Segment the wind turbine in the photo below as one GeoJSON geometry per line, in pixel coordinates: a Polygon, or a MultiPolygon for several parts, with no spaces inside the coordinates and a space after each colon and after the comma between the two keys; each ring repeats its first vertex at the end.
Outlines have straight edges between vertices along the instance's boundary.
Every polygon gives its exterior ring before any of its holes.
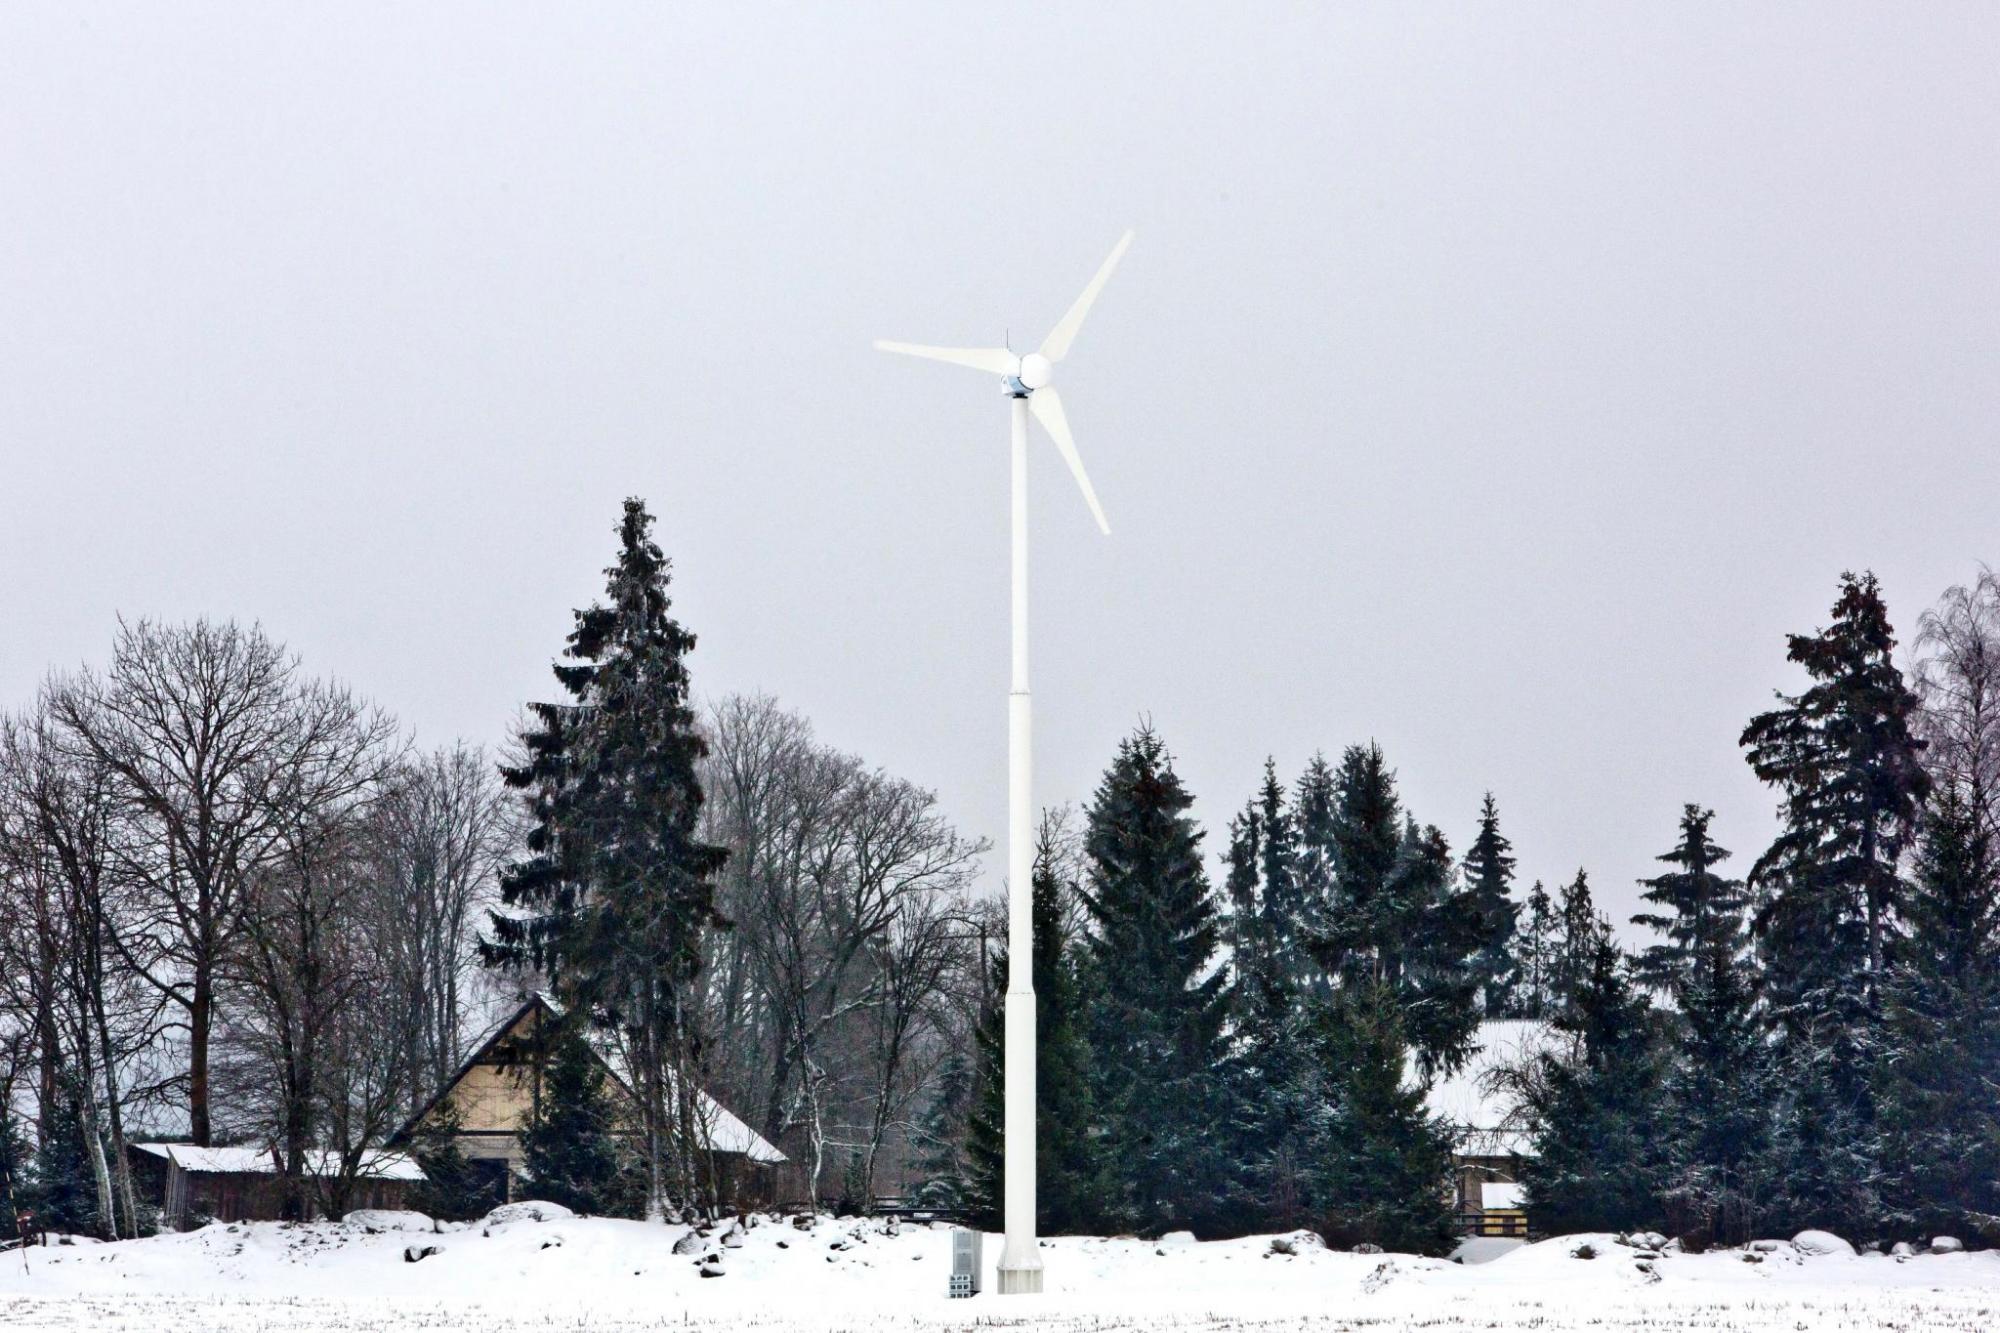
{"type": "Polygon", "coordinates": [[[1051,382],[1053,367],[1065,359],[1091,308],[1134,237],[1129,229],[1037,351],[1019,357],[1008,348],[949,348],[876,340],[879,350],[950,363],[999,375],[1011,405],[1011,681],[1009,697],[1009,805],[1008,809],[1009,981],[1004,1010],[1004,1246],[998,1269],[999,1294],[1036,1293],[1043,1289],[1043,1266],[1036,1241],[1035,998],[1032,986],[1032,734],[1028,668],[1027,563],[1027,421],[1031,413],[1050,437],[1072,473],[1100,530],[1108,536],[1109,526],[1077,452],[1059,394],[1051,382]]]}

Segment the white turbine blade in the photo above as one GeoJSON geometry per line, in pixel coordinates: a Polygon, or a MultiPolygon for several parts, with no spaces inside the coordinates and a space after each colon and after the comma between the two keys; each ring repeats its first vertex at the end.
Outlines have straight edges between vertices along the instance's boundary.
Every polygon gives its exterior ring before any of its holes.
{"type": "Polygon", "coordinates": [[[1038,351],[1052,363],[1061,362],[1067,354],[1092,305],[1133,239],[1135,233],[1128,229],[1120,239],[1107,259],[1061,320],[1049,334],[1038,351]]]}
{"type": "Polygon", "coordinates": [[[948,348],[911,344],[877,339],[873,345],[878,350],[950,363],[1001,375],[1014,374],[1016,363],[1014,355],[1005,348],[993,349],[948,348]]]}
{"type": "Polygon", "coordinates": [[[1052,386],[1036,390],[1028,398],[1030,410],[1053,440],[1076,480],[1095,520],[1104,534],[1109,535],[1109,526],[1075,446],[1059,395],[1052,386]]]}

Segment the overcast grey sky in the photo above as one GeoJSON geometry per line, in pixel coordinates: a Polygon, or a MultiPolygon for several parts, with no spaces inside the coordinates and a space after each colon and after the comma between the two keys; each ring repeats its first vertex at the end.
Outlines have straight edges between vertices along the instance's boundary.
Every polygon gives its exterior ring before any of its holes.
{"type": "Polygon", "coordinates": [[[20,4],[0,15],[0,706],[23,703],[49,665],[104,659],[117,613],[250,618],[403,716],[424,740],[498,740],[524,698],[544,697],[570,611],[599,588],[621,497],[642,494],[658,512],[702,691],[767,690],[813,717],[825,738],[933,787],[967,829],[997,837],[1004,821],[1006,419],[998,392],[970,373],[875,354],[872,337],[973,344],[1040,339],[1127,224],[1139,237],[1063,370],[1068,412],[1115,531],[1103,540],[1045,442],[1033,460],[1039,799],[1085,800],[1118,738],[1146,713],[1175,750],[1215,843],[1271,752],[1289,778],[1313,750],[1378,737],[1416,810],[1463,846],[1489,786],[1529,877],[1586,867],[1621,915],[1687,799],[1718,807],[1717,835],[1746,862],[1769,833],[1771,801],[1740,761],[1737,732],[1789,674],[1782,635],[1824,623],[1843,566],[1877,569],[1904,637],[1936,594],[2000,551],[2000,8],[1991,5],[1019,6],[227,6],[20,4]]]}

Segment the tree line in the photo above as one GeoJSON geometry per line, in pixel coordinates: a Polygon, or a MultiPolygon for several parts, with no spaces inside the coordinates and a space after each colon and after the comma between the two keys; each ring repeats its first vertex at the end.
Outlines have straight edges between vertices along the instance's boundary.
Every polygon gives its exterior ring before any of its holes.
{"type": "MultiPolygon", "coordinates": [[[[954,829],[930,792],[817,742],[805,720],[762,697],[694,705],[684,659],[695,643],[670,617],[668,569],[636,500],[626,505],[604,599],[583,610],[556,666],[556,701],[536,703],[500,756],[469,745],[419,749],[390,716],[344,685],[318,677],[256,625],[121,621],[107,666],[53,673],[31,702],[0,720],[0,1218],[30,1207],[46,1227],[112,1237],[144,1234],[155,1222],[134,1184],[124,1145],[147,1138],[274,1148],[291,1215],[344,1212],[368,1153],[430,1103],[495,1019],[536,989],[550,994],[568,1020],[552,1038],[550,1086],[526,1138],[543,1186],[600,1210],[666,1213],[722,1202],[702,1159],[702,1088],[806,1163],[782,1187],[812,1200],[869,1197],[959,1020],[987,909],[968,894],[980,845],[954,829]],[[577,1060],[585,1042],[605,1054],[634,1095],[638,1134],[612,1123],[601,1064],[577,1060]]],[[[426,1203],[444,1213],[471,1208],[478,1194],[447,1139],[417,1142],[439,1182],[426,1203]]]]}
{"type": "MultiPolygon", "coordinates": [[[[699,1092],[708,1089],[791,1156],[780,1192],[807,1205],[864,1207],[887,1191],[997,1217],[1005,938],[1001,898],[977,881],[985,845],[958,832],[930,792],[819,741],[805,719],[762,696],[698,702],[650,513],[627,501],[602,598],[576,613],[549,699],[533,702],[504,752],[416,749],[389,716],[251,627],[122,623],[107,667],[56,674],[0,731],[0,1188],[71,1229],[126,1236],[149,1225],[122,1148],[144,1134],[272,1146],[297,1214],[341,1212],[365,1153],[430,1102],[501,1007],[539,989],[562,1015],[528,1146],[539,1185],[594,1210],[670,1215],[722,1205],[699,1092]],[[616,1127],[600,1063],[605,1054],[630,1100],[616,1127]]],[[[1544,1228],[1665,1226],[1700,1243],[1806,1222],[1874,1234],[1993,1224],[2000,1042],[1993,824],[2000,785],[2000,584],[1987,572],[1925,614],[1907,679],[1874,578],[1846,576],[1829,627],[1788,641],[1806,684],[1745,728],[1744,754],[1779,799],[1780,834],[1738,880],[1702,806],[1689,804],[1635,924],[1652,942],[1627,950],[1595,904],[1588,876],[1523,890],[1491,795],[1462,852],[1407,807],[1380,746],[1357,744],[1283,782],[1274,767],[1211,847],[1163,737],[1145,725],[1122,742],[1088,804],[1044,817],[1034,878],[1042,1224],[1050,1231],[1317,1229],[1334,1242],[1437,1252],[1452,1242],[1452,1128],[1426,1110],[1427,1088],[1465,1066],[1488,1019],[1527,1020],[1548,1035],[1507,1078],[1536,1151],[1522,1165],[1535,1223],[1544,1228]]],[[[448,1142],[427,1141],[435,1181],[463,1181],[448,1142]]]]}
{"type": "MultiPolygon", "coordinates": [[[[2000,807],[2000,579],[1985,570],[1921,618],[1914,677],[1905,678],[1877,580],[1847,574],[1827,628],[1787,640],[1807,684],[1749,722],[1740,739],[1747,761],[1778,797],[1779,833],[1742,879],[1731,877],[1707,808],[1689,803],[1632,924],[1652,942],[1628,950],[1597,906],[1585,871],[1555,891],[1515,886],[1515,858],[1489,794],[1462,859],[1403,805],[1382,750],[1371,743],[1312,760],[1289,786],[1268,763],[1260,789],[1230,822],[1217,886],[1206,876],[1200,830],[1163,740],[1147,727],[1124,742],[1077,829],[1045,822],[1033,889],[1040,1054],[1038,1144],[1041,1223],[1049,1231],[1231,1234],[1309,1225],[1333,1242],[1442,1253],[1452,1244],[1452,1127],[1425,1109],[1426,1088],[1462,1066],[1488,1019],[1532,1020],[1539,1035],[1523,1059],[1490,1075],[1533,1147],[1520,1164],[1532,1223],[1543,1231],[1666,1229],[1696,1247],[1817,1225],[1881,1240],[1960,1230],[2000,1238],[2000,878],[1993,838],[2000,807]]],[[[991,968],[975,1060],[953,1063],[935,1092],[930,1191],[997,1223],[1001,1188],[1002,957],[991,968]]]]}

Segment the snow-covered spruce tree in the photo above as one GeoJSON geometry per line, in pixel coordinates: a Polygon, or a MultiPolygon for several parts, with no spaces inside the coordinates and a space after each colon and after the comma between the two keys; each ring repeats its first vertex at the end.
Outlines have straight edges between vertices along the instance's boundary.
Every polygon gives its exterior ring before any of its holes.
{"type": "Polygon", "coordinates": [[[1222,1147],[1232,1165],[1235,1196],[1228,1206],[1231,1229],[1287,1229],[1309,1221],[1311,1147],[1307,1137],[1308,1120],[1322,1102],[1300,1001],[1311,993],[1312,972],[1304,947],[1307,930],[1299,887],[1290,811],[1268,760],[1262,791],[1232,824],[1226,882],[1231,909],[1230,1053],[1223,1080],[1230,1103],[1223,1121],[1233,1130],[1222,1147]]]}
{"type": "Polygon", "coordinates": [[[1646,1001],[1630,979],[1627,963],[1611,936],[1608,924],[1599,918],[1582,968],[1569,995],[1561,997],[1552,1022],[1568,1038],[1567,1049],[1544,1052],[1533,1060],[1521,1083],[1534,1149],[1521,1166],[1530,1217],[1537,1230],[1557,1233],[1590,1230],[1624,1230],[1661,1225],[1665,1221],[1658,1195],[1660,1161],[1656,1120],[1660,1067],[1646,1001]]]}
{"type": "Polygon", "coordinates": [[[1397,998],[1403,1031],[1426,1073],[1455,1068],[1469,1052],[1479,1020],[1474,959],[1481,945],[1480,923],[1457,879],[1449,847],[1436,827],[1420,827],[1402,812],[1394,777],[1378,745],[1349,747],[1338,771],[1335,816],[1336,883],[1333,904],[1313,933],[1312,948],[1321,967],[1345,990],[1385,987],[1397,998]]]}
{"type": "Polygon", "coordinates": [[[507,867],[500,880],[504,910],[495,912],[481,953],[491,965],[538,968],[547,975],[571,1022],[592,1024],[614,1036],[625,1052],[639,1109],[650,1210],[664,1214],[674,1193],[687,1202],[704,1186],[687,1165],[699,1131],[693,1106],[691,987],[700,964],[702,933],[723,923],[714,906],[714,879],[727,854],[695,835],[703,797],[695,766],[707,751],[690,706],[686,657],[696,640],[670,615],[668,562],[649,535],[653,521],[641,500],[625,501],[616,563],[608,569],[606,601],[578,612],[556,675],[570,702],[530,704],[534,725],[522,737],[527,759],[502,771],[508,785],[524,793],[532,819],[525,858],[507,867]]]}
{"type": "Polygon", "coordinates": [[[1883,983],[1906,886],[1898,867],[1930,785],[1913,728],[1916,699],[1892,659],[1895,641],[1875,577],[1846,574],[1828,627],[1817,634],[1789,636],[1788,657],[1806,669],[1811,685],[1748,723],[1741,740],[1755,773],[1780,792],[1781,831],[1750,872],[1759,907],[1752,922],[1763,966],[1766,1003],[1776,1030],[1777,1123],[1774,1208],[1797,1224],[1870,1229],[1878,1223],[1877,1130],[1870,1086],[1877,1059],[1883,983]]]}
{"type": "Polygon", "coordinates": [[[1302,1124],[1311,1186],[1310,1209],[1316,1227],[1330,1245],[1345,1247],[1371,1242],[1391,1251],[1437,1255],[1448,1253],[1457,1239],[1451,1204],[1452,1140],[1449,1125],[1427,1112],[1425,1088],[1407,1077],[1409,1047],[1402,1037],[1402,1011],[1396,996],[1384,986],[1351,989],[1319,1012],[1313,1044],[1321,1096],[1302,1124]]]}
{"type": "Polygon", "coordinates": [[[1963,1230],[1969,1225],[1992,1224],[2000,1210],[2000,1006],[2000,872],[1992,843],[1963,783],[1941,785],[1933,794],[1906,912],[1908,933],[1893,950],[1878,1078],[1877,1109],[1883,1140],[1884,1189],[1893,1224],[1918,1237],[1963,1230]]]}
{"type": "Polygon", "coordinates": [[[1662,1104],[1663,1198],[1674,1231],[1711,1243],[1738,1243],[1750,1237],[1760,1196],[1757,1170],[1765,1160],[1768,1137],[1769,1067],[1745,915],[1749,901],[1742,882],[1721,876],[1714,868],[1731,855],[1708,836],[1713,813],[1691,803],[1684,808],[1677,845],[1657,858],[1674,869],[1644,882],[1646,899],[1665,909],[1632,917],[1662,937],[1635,960],[1634,979],[1675,1001],[1671,1025],[1673,1055],[1662,1104]]]}
{"type": "MultiPolygon", "coordinates": [[[[1096,1122],[1091,1083],[1092,1057],[1086,1037],[1079,946],[1069,929],[1077,886],[1063,882],[1053,825],[1045,820],[1037,844],[1031,899],[1036,1007],[1036,1137],[1037,1229],[1044,1234],[1072,1234],[1099,1229],[1106,1212],[1107,1166],[1092,1138],[1096,1122]]],[[[978,1046],[982,1065],[972,1141],[974,1213],[994,1226],[1001,1224],[1004,1187],[1004,1011],[996,1004],[982,1023],[978,1046]]],[[[1005,995],[1009,960],[1003,951],[995,967],[995,995],[1005,995]]]]}
{"type": "Polygon", "coordinates": [[[1781,833],[1752,868],[1751,883],[1765,895],[1756,923],[1774,1016],[1789,1031],[1826,1019],[1851,1028],[1872,1015],[1905,885],[1896,865],[1914,830],[1929,784],[1912,724],[1917,702],[1892,658],[1895,641],[1875,577],[1846,574],[1830,627],[1816,634],[1789,636],[1788,658],[1804,667],[1813,684],[1747,724],[1741,742],[1756,774],[1781,793],[1781,833]]]}
{"type": "Polygon", "coordinates": [[[914,1201],[921,1206],[950,1211],[964,1211],[974,1206],[967,1143],[975,1088],[975,1060],[956,1044],[944,1057],[934,1078],[932,1092],[917,1122],[914,1138],[919,1150],[918,1167],[921,1182],[913,1193],[914,1201]]]}
{"type": "Polygon", "coordinates": [[[1113,1177],[1116,1214],[1107,1221],[1145,1231],[1216,1225],[1229,1190],[1223,1079],[1226,974],[1215,963],[1222,925],[1200,851],[1202,832],[1188,812],[1192,802],[1161,739],[1147,726],[1122,743],[1087,812],[1087,900],[1094,929],[1088,952],[1089,1036],[1096,1056],[1092,1091],[1104,1133],[1096,1145],[1113,1177]]]}
{"type": "Polygon", "coordinates": [[[1302,994],[1306,998],[1325,998],[1331,987],[1309,944],[1332,909],[1336,891],[1337,785],[1333,768],[1321,753],[1315,753],[1297,781],[1293,798],[1294,874],[1299,906],[1299,956],[1296,963],[1302,994]]]}
{"type": "Polygon", "coordinates": [[[1468,904],[1477,916],[1481,944],[1473,965],[1479,976],[1481,1013],[1488,1017],[1510,1017],[1515,1009],[1514,991],[1519,979],[1514,940],[1519,910],[1511,895],[1515,866],[1511,843],[1500,831],[1496,803],[1490,791],[1484,796],[1477,833],[1463,862],[1468,904]]]}
{"type": "Polygon", "coordinates": [[[521,1135],[523,1162],[533,1195],[587,1214],[639,1217],[646,1206],[646,1182],[640,1169],[621,1149],[615,1123],[615,1110],[602,1066],[583,1033],[572,1027],[550,1026],[543,1034],[548,1047],[538,1054],[542,1073],[529,1120],[521,1135]]]}

